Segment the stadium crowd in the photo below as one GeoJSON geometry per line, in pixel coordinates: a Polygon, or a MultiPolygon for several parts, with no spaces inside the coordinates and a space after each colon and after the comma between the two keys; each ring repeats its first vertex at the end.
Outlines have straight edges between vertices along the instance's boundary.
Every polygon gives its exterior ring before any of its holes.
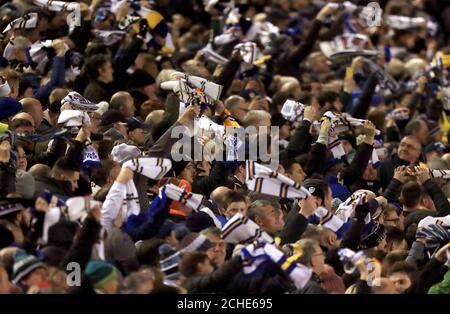
{"type": "Polygon", "coordinates": [[[450,294],[450,119],[450,0],[325,1],[321,0],[85,0],[76,2],[37,0],[0,1],[0,274],[0,294],[170,294],[193,293],[242,294],[450,294]],[[246,129],[245,137],[232,133],[246,129]],[[255,144],[259,149],[257,155],[250,153],[255,144]]]}

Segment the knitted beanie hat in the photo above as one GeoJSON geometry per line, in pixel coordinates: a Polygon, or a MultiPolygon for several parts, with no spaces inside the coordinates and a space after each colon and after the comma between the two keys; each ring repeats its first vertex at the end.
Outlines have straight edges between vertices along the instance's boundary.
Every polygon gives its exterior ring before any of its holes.
{"type": "Polygon", "coordinates": [[[14,284],[18,284],[21,280],[30,274],[35,270],[39,268],[45,267],[43,263],[36,258],[35,256],[26,254],[26,252],[22,250],[17,250],[14,261],[12,281],[14,284]]]}
{"type": "Polygon", "coordinates": [[[103,261],[97,260],[92,260],[86,265],[85,273],[88,278],[95,289],[99,289],[101,288],[111,281],[118,278],[118,274],[115,268],[109,263],[103,261]]]}

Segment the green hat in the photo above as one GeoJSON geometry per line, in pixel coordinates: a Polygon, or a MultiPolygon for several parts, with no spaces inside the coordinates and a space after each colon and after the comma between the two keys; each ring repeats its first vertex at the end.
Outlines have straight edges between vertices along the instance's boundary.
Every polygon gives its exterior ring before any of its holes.
{"type": "Polygon", "coordinates": [[[109,263],[103,261],[97,260],[93,260],[88,263],[85,270],[86,275],[95,289],[99,289],[111,281],[117,279],[118,275],[116,269],[109,263]]]}
{"type": "Polygon", "coordinates": [[[26,252],[22,250],[18,250],[15,256],[13,268],[13,280],[12,280],[14,284],[18,284],[23,278],[32,273],[35,269],[45,267],[45,265],[34,256],[26,254],[26,252]]]}

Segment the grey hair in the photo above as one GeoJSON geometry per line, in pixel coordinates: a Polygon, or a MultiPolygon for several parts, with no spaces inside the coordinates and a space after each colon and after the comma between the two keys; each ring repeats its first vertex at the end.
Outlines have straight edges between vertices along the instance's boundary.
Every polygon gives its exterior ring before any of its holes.
{"type": "Polygon", "coordinates": [[[318,242],[314,240],[310,239],[302,239],[297,242],[301,247],[302,249],[302,255],[298,260],[298,262],[306,266],[308,266],[310,263],[313,256],[316,252],[315,250],[315,246],[318,245],[318,242]]]}
{"type": "Polygon", "coordinates": [[[247,213],[248,218],[252,220],[255,220],[255,218],[260,216],[261,214],[261,208],[266,206],[270,206],[274,207],[273,203],[267,200],[261,199],[262,200],[257,200],[252,203],[251,204],[248,208],[247,213]]]}
{"type": "Polygon", "coordinates": [[[260,122],[264,120],[264,119],[268,119],[270,122],[271,116],[268,112],[267,112],[263,110],[252,110],[246,114],[243,120],[244,127],[245,126],[260,126],[260,122]]]}
{"type": "Polygon", "coordinates": [[[242,97],[238,95],[232,95],[225,100],[224,105],[226,109],[230,110],[234,108],[236,106],[241,102],[245,102],[245,99],[242,97]]]}

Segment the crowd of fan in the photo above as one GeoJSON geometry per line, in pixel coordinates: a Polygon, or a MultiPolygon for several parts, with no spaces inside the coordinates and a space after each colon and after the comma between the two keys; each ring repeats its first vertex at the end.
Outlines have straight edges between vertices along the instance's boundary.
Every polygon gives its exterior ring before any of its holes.
{"type": "Polygon", "coordinates": [[[379,13],[365,7],[370,1],[277,0],[157,0],[151,1],[85,0],[77,2],[34,0],[0,1],[0,293],[127,293],[324,294],[341,293],[372,294],[394,293],[407,294],[450,293],[450,150],[449,141],[450,121],[450,0],[380,0],[379,23],[371,24],[379,13]],[[224,157],[211,150],[197,158],[188,150],[181,161],[173,156],[183,139],[172,135],[178,129],[188,144],[204,146],[219,141],[224,157]],[[249,145],[266,141],[276,151],[277,165],[249,154],[249,145]],[[253,127],[256,132],[230,145],[234,137],[225,130],[253,127]],[[239,147],[245,151],[243,160],[235,157],[239,147]]]}

